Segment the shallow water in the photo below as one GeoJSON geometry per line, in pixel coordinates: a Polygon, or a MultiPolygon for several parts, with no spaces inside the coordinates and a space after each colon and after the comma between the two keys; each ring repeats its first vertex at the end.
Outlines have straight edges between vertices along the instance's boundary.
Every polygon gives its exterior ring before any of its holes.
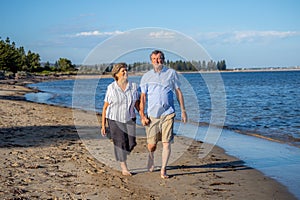
{"type": "MultiPolygon", "coordinates": [[[[285,71],[283,72],[251,72],[217,73],[201,73],[184,74],[180,75],[182,86],[182,90],[184,94],[187,113],[191,122],[198,122],[206,124],[216,123],[222,126],[224,118],[224,126],[229,129],[242,133],[256,134],[291,144],[300,146],[300,71],[285,71]]],[[[26,95],[27,100],[45,103],[86,109],[101,112],[105,93],[107,85],[113,81],[112,77],[107,79],[79,80],[69,80],[37,83],[28,85],[44,92],[39,93],[31,93],[26,95]]],[[[180,110],[176,101],[175,102],[177,113],[176,118],[180,121],[180,110]]],[[[129,78],[134,82],[139,83],[141,77],[134,76],[129,78]]]]}
{"type": "MultiPolygon", "coordinates": [[[[286,186],[300,200],[300,193],[298,189],[300,185],[300,148],[296,147],[300,145],[300,110],[298,101],[300,100],[300,70],[291,72],[257,72],[245,73],[199,74],[184,74],[180,76],[182,81],[182,90],[185,97],[186,109],[191,123],[185,124],[175,123],[175,132],[180,135],[222,147],[227,153],[244,161],[247,166],[257,169],[286,186]],[[256,137],[252,137],[244,134],[240,134],[236,132],[256,134],[268,138],[272,138],[281,142],[274,142],[256,137]],[[222,124],[223,117],[225,129],[221,129],[208,125],[214,122],[222,124]],[[200,122],[201,126],[192,125],[200,122]]],[[[92,80],[70,80],[47,82],[28,85],[44,92],[32,93],[26,95],[27,100],[44,103],[79,108],[101,112],[104,97],[107,85],[114,79],[94,79],[92,80]]],[[[141,77],[129,77],[133,81],[139,83],[141,77]]],[[[180,112],[177,112],[177,119],[180,120],[180,112]]],[[[176,106],[178,111],[178,103],[176,106]]]]}
{"type": "MultiPolygon", "coordinates": [[[[257,169],[267,176],[273,178],[287,187],[291,193],[293,193],[300,200],[300,193],[299,189],[300,185],[300,175],[299,171],[300,167],[300,148],[255,137],[244,135],[228,130],[211,127],[200,127],[189,124],[176,123],[175,129],[176,129],[179,135],[202,141],[206,143],[214,144],[224,149],[226,153],[240,159],[248,166],[257,169]]],[[[209,149],[202,146],[204,153],[209,153],[209,149]]]]}

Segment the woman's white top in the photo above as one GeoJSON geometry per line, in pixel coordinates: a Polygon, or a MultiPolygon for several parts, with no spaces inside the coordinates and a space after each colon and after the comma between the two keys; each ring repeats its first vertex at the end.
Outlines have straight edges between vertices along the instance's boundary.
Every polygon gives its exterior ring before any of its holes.
{"type": "Polygon", "coordinates": [[[104,101],[108,103],[109,105],[106,112],[106,118],[124,123],[125,123],[132,119],[136,117],[136,114],[134,109],[136,101],[137,101],[139,97],[139,93],[137,89],[137,84],[129,81],[125,90],[123,91],[118,85],[116,81],[114,81],[114,82],[109,85],[108,85],[104,101]]]}

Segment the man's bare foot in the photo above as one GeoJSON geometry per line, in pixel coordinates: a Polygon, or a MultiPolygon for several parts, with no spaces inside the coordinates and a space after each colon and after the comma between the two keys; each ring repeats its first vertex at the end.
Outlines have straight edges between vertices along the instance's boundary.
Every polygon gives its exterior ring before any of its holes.
{"type": "Polygon", "coordinates": [[[148,160],[147,168],[149,172],[153,172],[155,167],[154,165],[154,161],[149,155],[148,160]]]}
{"type": "Polygon", "coordinates": [[[165,175],[161,174],[161,178],[164,179],[168,179],[169,177],[169,175],[165,174],[163,174],[165,175]]]}
{"type": "Polygon", "coordinates": [[[161,172],[161,178],[163,179],[167,179],[171,176],[167,175],[166,170],[167,169],[163,169],[162,167],[161,172]]]}
{"type": "Polygon", "coordinates": [[[153,172],[155,167],[153,164],[152,166],[148,167],[148,170],[149,172],[153,172]]]}

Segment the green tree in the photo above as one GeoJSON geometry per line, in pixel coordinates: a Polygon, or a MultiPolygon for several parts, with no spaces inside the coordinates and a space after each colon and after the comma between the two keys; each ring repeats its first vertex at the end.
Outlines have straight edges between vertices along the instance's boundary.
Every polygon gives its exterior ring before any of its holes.
{"type": "Polygon", "coordinates": [[[20,56],[15,47],[15,43],[14,42],[10,43],[10,39],[7,37],[5,41],[1,40],[0,49],[0,68],[1,70],[10,71],[14,73],[16,73],[18,70],[18,61],[20,61],[20,56]]]}
{"type": "Polygon", "coordinates": [[[17,49],[19,56],[19,60],[16,62],[18,62],[19,70],[24,71],[28,71],[28,67],[26,63],[26,54],[24,48],[25,47],[20,46],[22,47],[17,48],[17,49]]]}
{"type": "Polygon", "coordinates": [[[39,54],[34,53],[29,50],[26,57],[26,66],[28,66],[28,70],[31,72],[40,72],[42,70],[41,67],[40,62],[40,58],[39,54]]]}
{"type": "Polygon", "coordinates": [[[221,60],[223,61],[218,61],[217,64],[217,69],[220,70],[226,70],[226,65],[225,60],[221,60]]]}
{"type": "Polygon", "coordinates": [[[59,58],[59,59],[56,63],[58,70],[63,72],[70,71],[74,71],[75,69],[75,65],[73,65],[71,61],[66,58],[59,58]]]}
{"type": "Polygon", "coordinates": [[[6,51],[6,43],[2,40],[0,40],[0,70],[2,70],[6,71],[7,69],[7,63],[6,56],[7,58],[6,51]]]}
{"type": "Polygon", "coordinates": [[[49,62],[50,61],[47,61],[44,66],[44,70],[49,71],[51,71],[51,66],[49,62]]]}
{"type": "Polygon", "coordinates": [[[17,48],[14,42],[11,43],[9,37],[7,37],[5,41],[1,40],[0,41],[0,70],[9,71],[15,73],[17,73],[17,71],[28,71],[32,72],[37,71],[40,69],[40,58],[39,54],[33,53],[29,50],[26,56],[24,48],[25,47],[21,47],[17,48]]]}

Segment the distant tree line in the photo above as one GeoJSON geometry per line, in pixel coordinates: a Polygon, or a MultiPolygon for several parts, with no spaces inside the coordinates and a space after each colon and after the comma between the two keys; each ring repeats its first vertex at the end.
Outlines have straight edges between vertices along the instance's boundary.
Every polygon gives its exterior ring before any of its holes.
{"type": "Polygon", "coordinates": [[[166,63],[168,67],[169,65],[171,69],[172,68],[178,71],[209,71],[222,70],[226,70],[226,64],[225,60],[220,61],[216,61],[218,62],[212,60],[208,61],[181,61],[183,60],[175,61],[171,61],[167,60],[166,63]]]}
{"type": "MultiPolygon", "coordinates": [[[[167,60],[165,65],[177,71],[207,71],[222,70],[226,70],[226,64],[225,60],[220,61],[216,62],[211,60],[212,61],[205,62],[207,61],[184,61],[180,60],[174,61],[167,60]]],[[[129,69],[131,69],[133,71],[147,71],[150,69],[152,69],[152,65],[149,63],[142,63],[138,62],[131,65],[129,65],[129,69]]]]}
{"type": "Polygon", "coordinates": [[[59,58],[54,64],[50,64],[49,61],[42,65],[40,61],[40,55],[37,53],[35,53],[30,50],[26,53],[24,47],[17,47],[15,42],[11,42],[7,36],[6,40],[0,40],[0,71],[16,73],[19,71],[30,72],[30,73],[41,72],[68,72],[76,70],[76,66],[72,64],[70,60],[66,58],[59,58]]]}
{"type": "MultiPolygon", "coordinates": [[[[50,62],[42,63],[40,61],[40,55],[29,50],[26,54],[24,47],[17,47],[14,41],[12,43],[8,37],[3,41],[0,36],[0,72],[10,72],[14,74],[18,72],[41,73],[47,74],[48,73],[72,73],[76,71],[76,73],[89,74],[101,73],[103,74],[111,72],[112,67],[113,63],[108,64],[86,65],[77,66],[73,64],[70,59],[64,58],[60,58],[53,64],[48,63],[50,62]]],[[[219,61],[216,62],[212,60],[208,61],[171,61],[167,60],[166,63],[167,66],[174,69],[178,71],[199,71],[197,70],[205,71],[222,70],[226,70],[226,65],[225,60],[219,61]]],[[[137,62],[128,65],[129,71],[136,72],[144,72],[152,69],[152,65],[147,62],[137,62]]]]}
{"type": "MultiPolygon", "coordinates": [[[[211,60],[206,62],[207,61],[181,61],[183,60],[175,61],[171,61],[167,60],[166,63],[167,66],[176,70],[177,71],[185,72],[192,71],[215,71],[217,70],[222,71],[226,70],[226,64],[225,60],[218,61],[216,62],[211,60]]],[[[104,74],[110,73],[112,69],[114,63],[109,63],[111,64],[107,64],[85,65],[81,65],[78,72],[82,74],[95,74],[99,73],[104,74]]],[[[128,71],[133,72],[144,72],[149,70],[152,69],[152,65],[150,63],[146,62],[136,62],[132,64],[128,64],[128,71]]]]}

